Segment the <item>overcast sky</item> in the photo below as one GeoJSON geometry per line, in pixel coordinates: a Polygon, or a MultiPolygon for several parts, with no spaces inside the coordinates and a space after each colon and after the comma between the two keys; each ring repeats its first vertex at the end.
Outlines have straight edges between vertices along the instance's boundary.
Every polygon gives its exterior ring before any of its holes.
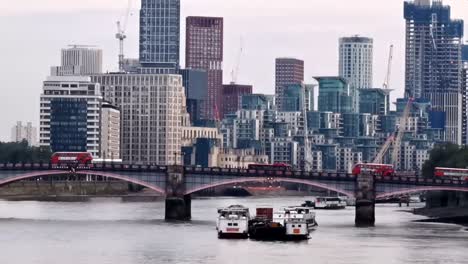
{"type": "MultiPolygon", "coordinates": [[[[182,0],[182,17],[193,15],[225,17],[224,83],[231,81],[230,72],[238,55],[242,37],[244,50],[241,61],[238,83],[254,84],[254,93],[274,93],[274,61],[276,57],[291,56],[305,60],[306,81],[311,81],[313,76],[338,75],[338,37],[357,34],[374,38],[374,87],[381,86],[386,70],[389,45],[395,44],[395,54],[391,86],[395,91],[392,98],[403,95],[404,75],[404,37],[403,0],[198,0],[182,0]]],[[[128,0],[19,0],[11,1],[1,0],[0,5],[0,83],[1,87],[0,116],[0,140],[9,140],[11,128],[17,120],[34,122],[38,126],[39,100],[42,84],[49,73],[49,67],[60,63],[60,49],[70,44],[83,44],[96,45],[104,50],[104,69],[110,71],[117,70],[118,43],[114,38],[116,31],[115,22],[123,15],[128,0]]],[[[133,5],[132,13],[127,29],[128,38],[125,44],[126,57],[138,57],[138,10],[140,3],[136,0],[133,5]]],[[[452,6],[452,17],[468,20],[468,0],[444,0],[452,6]]],[[[184,45],[185,19],[182,19],[181,42],[181,63],[184,67],[184,45]]]]}

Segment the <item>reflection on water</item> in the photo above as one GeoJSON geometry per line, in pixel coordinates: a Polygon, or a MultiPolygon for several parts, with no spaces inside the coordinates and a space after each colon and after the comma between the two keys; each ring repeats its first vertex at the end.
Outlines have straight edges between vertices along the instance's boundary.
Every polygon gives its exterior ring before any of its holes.
{"type": "Polygon", "coordinates": [[[354,227],[354,208],[338,211],[317,211],[318,229],[311,234],[311,240],[297,243],[279,242],[261,242],[246,240],[218,240],[215,231],[216,208],[234,204],[242,204],[253,209],[257,206],[271,206],[298,205],[309,198],[289,198],[220,198],[193,200],[192,205],[193,221],[186,223],[167,223],[163,221],[164,213],[164,202],[144,203],[123,203],[115,199],[97,199],[89,203],[0,202],[0,263],[11,264],[75,264],[102,263],[123,264],[164,263],[299,263],[432,263],[467,263],[468,232],[459,226],[451,225],[411,222],[421,218],[401,211],[394,205],[378,206],[376,215],[377,227],[365,229],[354,227]]]}

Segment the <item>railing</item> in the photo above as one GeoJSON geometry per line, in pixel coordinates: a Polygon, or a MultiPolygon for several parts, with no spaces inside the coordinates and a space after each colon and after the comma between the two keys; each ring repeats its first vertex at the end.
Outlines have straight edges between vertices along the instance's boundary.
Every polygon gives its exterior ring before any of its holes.
{"type": "Polygon", "coordinates": [[[282,170],[280,169],[276,170],[254,169],[221,168],[213,168],[191,167],[185,167],[185,173],[189,174],[202,175],[216,176],[220,175],[227,176],[252,177],[273,177],[271,178],[280,177],[307,179],[316,178],[333,180],[334,179],[339,179],[353,181],[355,180],[355,176],[351,174],[342,172],[317,172],[319,171],[312,172],[298,171],[282,170]]]}
{"type": "MultiPolygon", "coordinates": [[[[205,168],[199,167],[187,166],[183,168],[187,174],[192,174],[214,176],[262,177],[282,177],[304,179],[355,181],[356,176],[352,174],[344,172],[323,172],[315,171],[307,172],[303,171],[277,170],[253,169],[223,168],[205,168]]],[[[80,170],[103,171],[128,172],[155,172],[164,173],[168,171],[168,166],[150,165],[142,165],[115,163],[103,163],[82,165],[78,164],[73,166],[67,165],[61,165],[46,163],[20,163],[16,164],[10,163],[0,163],[0,170],[8,171],[15,170],[80,170]]],[[[376,183],[386,183],[431,186],[429,185],[448,186],[468,186],[468,181],[456,179],[427,178],[419,177],[416,174],[412,175],[407,173],[386,177],[377,175],[375,177],[376,183]]]]}
{"type": "Polygon", "coordinates": [[[10,163],[0,163],[0,170],[73,170],[82,170],[105,171],[122,171],[145,172],[167,172],[167,166],[149,165],[135,165],[115,163],[110,163],[88,164],[79,164],[69,165],[61,164],[39,163],[20,163],[16,164],[10,163]]]}

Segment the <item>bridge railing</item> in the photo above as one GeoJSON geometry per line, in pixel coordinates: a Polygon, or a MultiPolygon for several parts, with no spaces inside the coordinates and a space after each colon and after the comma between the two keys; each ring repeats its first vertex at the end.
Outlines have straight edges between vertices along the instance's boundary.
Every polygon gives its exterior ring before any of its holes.
{"type": "Polygon", "coordinates": [[[428,186],[433,185],[437,185],[444,186],[442,185],[451,186],[468,186],[468,181],[465,181],[456,179],[444,178],[434,178],[414,177],[396,176],[390,177],[376,176],[375,178],[377,183],[396,183],[414,185],[426,185],[428,186]]]}
{"type": "Polygon", "coordinates": [[[330,179],[334,179],[341,178],[339,179],[354,181],[356,176],[348,173],[326,172],[310,172],[300,171],[278,170],[247,169],[229,168],[213,168],[191,167],[185,167],[185,172],[190,174],[209,175],[218,175],[246,177],[273,177],[271,178],[280,177],[296,178],[305,179],[312,179],[310,178],[323,179],[325,178],[330,179]]]}
{"type": "Polygon", "coordinates": [[[79,170],[85,170],[108,171],[122,171],[145,172],[167,172],[167,166],[149,165],[136,165],[116,163],[110,163],[88,164],[84,165],[78,164],[72,165],[62,164],[40,163],[0,163],[0,170],[68,170],[72,169],[79,170]]]}

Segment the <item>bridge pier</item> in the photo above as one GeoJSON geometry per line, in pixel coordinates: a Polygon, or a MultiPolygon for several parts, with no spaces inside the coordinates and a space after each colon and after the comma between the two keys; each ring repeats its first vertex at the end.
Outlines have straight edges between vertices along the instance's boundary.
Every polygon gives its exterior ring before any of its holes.
{"type": "Polygon", "coordinates": [[[374,175],[366,174],[361,174],[357,176],[356,185],[356,191],[355,224],[358,227],[370,227],[375,226],[375,182],[374,175]]]}
{"type": "Polygon", "coordinates": [[[172,166],[168,168],[166,178],[166,184],[165,219],[168,221],[187,221],[191,219],[191,195],[185,195],[185,183],[184,166],[172,166]]]}

